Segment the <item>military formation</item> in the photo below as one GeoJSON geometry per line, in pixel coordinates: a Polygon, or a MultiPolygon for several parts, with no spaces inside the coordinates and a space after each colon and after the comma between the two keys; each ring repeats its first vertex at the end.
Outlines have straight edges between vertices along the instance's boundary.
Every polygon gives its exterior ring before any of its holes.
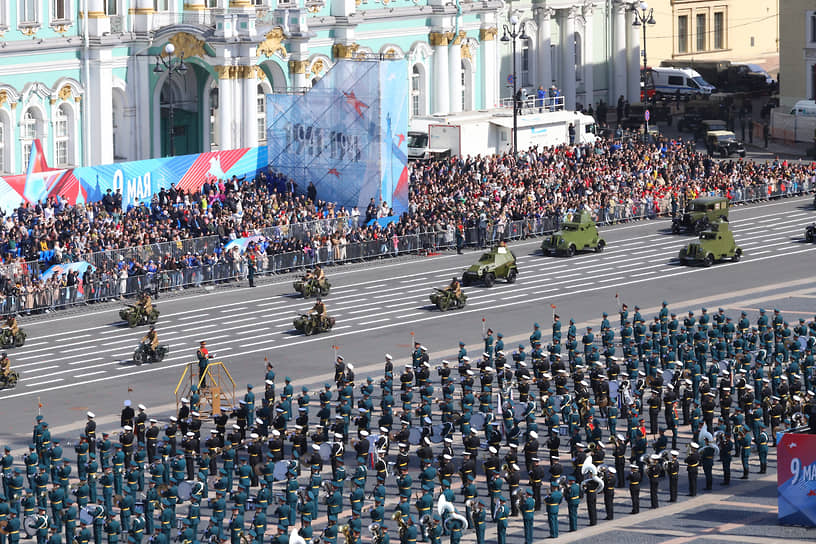
{"type": "MultiPolygon", "coordinates": [[[[641,511],[641,487],[651,509],[678,500],[681,483],[691,497],[716,485],[730,485],[732,465],[741,480],[768,470],[767,456],[779,431],[816,422],[813,349],[816,342],[816,320],[789,325],[779,311],[761,312],[753,323],[743,311],[736,320],[721,310],[677,317],[665,301],[651,321],[622,304],[615,325],[605,312],[597,329],[590,325],[580,334],[573,319],[563,326],[557,314],[547,336],[536,322],[527,342],[506,346],[504,336],[486,327],[475,357],[462,341],[456,359],[432,364],[430,350],[417,341],[408,364],[399,369],[386,353],[382,377],[359,379],[341,354],[334,361],[334,380],[316,391],[295,387],[287,376],[280,383],[273,364],[266,362],[261,392],[249,384],[238,405],[206,417],[200,413],[202,391],[194,386],[176,414],[161,422],[143,405],[125,401],[117,433],[97,432],[95,414],[88,411],[86,428],[75,444],[61,444],[42,415],[37,416],[28,453],[15,459],[8,447],[0,462],[3,476],[0,503],[0,544],[35,538],[39,544],[84,543],[200,542],[258,543],[347,542],[458,542],[467,533],[479,543],[557,537],[564,514],[569,531],[578,531],[582,510],[589,525],[612,519],[625,502],[633,515],[641,511]]],[[[196,354],[203,375],[211,359],[204,341],[196,354]]]]}

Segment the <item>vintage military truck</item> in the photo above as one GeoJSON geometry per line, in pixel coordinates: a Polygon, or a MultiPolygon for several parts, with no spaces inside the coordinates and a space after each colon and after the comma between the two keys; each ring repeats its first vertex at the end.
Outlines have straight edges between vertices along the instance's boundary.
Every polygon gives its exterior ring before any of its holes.
{"type": "Polygon", "coordinates": [[[713,223],[724,220],[728,221],[728,215],[729,203],[727,197],[717,196],[711,196],[694,199],[688,206],[683,214],[672,219],[672,233],[691,232],[698,235],[709,227],[713,223]]]}
{"type": "Polygon", "coordinates": [[[486,287],[492,287],[497,279],[505,279],[507,283],[515,283],[518,274],[518,270],[515,257],[511,250],[503,243],[482,254],[478,262],[472,265],[463,273],[462,280],[462,285],[465,286],[473,285],[481,282],[486,287]]]}
{"type": "Polygon", "coordinates": [[[736,244],[732,233],[727,222],[721,221],[710,225],[709,229],[702,232],[698,240],[690,242],[687,246],[681,249],[678,256],[681,264],[701,264],[706,267],[710,266],[715,262],[727,259],[737,262],[742,258],[742,249],[736,244]]]}
{"type": "Polygon", "coordinates": [[[565,255],[569,257],[573,256],[577,251],[592,250],[596,252],[602,252],[606,244],[604,239],[600,237],[595,223],[587,211],[583,211],[571,221],[564,223],[561,230],[544,239],[540,248],[545,255],[565,255]]]}

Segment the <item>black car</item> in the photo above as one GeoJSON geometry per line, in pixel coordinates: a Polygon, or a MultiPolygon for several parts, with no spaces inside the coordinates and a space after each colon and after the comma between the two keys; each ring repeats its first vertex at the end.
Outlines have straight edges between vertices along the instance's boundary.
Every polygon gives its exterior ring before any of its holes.
{"type": "Polygon", "coordinates": [[[718,155],[724,159],[731,155],[737,154],[741,157],[745,157],[746,153],[743,143],[737,139],[734,133],[730,131],[720,130],[707,133],[706,145],[709,155],[713,156],[718,155]]]}
{"type": "Polygon", "coordinates": [[[695,112],[690,112],[683,115],[678,121],[677,126],[678,131],[696,133],[700,128],[704,118],[702,114],[695,112]]]}

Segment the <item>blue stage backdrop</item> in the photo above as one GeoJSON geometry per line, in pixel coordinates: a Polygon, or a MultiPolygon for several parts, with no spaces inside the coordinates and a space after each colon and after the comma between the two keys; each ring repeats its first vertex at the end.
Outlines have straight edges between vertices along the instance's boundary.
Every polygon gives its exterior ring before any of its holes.
{"type": "Polygon", "coordinates": [[[340,60],[304,95],[267,94],[267,132],[269,164],[272,169],[294,178],[303,190],[311,181],[316,186],[318,199],[336,202],[348,208],[354,206],[365,207],[371,198],[385,200],[398,215],[407,209],[408,191],[406,134],[407,130],[408,98],[407,64],[404,60],[384,61],[354,61],[340,60]]]}

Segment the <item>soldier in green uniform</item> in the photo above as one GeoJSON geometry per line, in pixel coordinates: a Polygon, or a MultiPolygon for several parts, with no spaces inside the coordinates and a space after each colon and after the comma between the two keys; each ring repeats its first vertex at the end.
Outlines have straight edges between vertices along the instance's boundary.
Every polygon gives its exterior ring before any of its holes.
{"type": "MultiPolygon", "coordinates": [[[[559,529],[558,518],[559,506],[563,497],[558,485],[554,484],[551,484],[551,492],[545,497],[545,501],[547,512],[550,538],[557,538],[559,529]]],[[[525,526],[525,544],[528,544],[532,542],[532,521],[530,524],[530,533],[529,540],[527,540],[527,532],[525,526]]]]}
{"type": "MultiPolygon", "coordinates": [[[[533,540],[533,523],[535,511],[535,502],[529,489],[524,492],[521,506],[524,530],[525,544],[532,544],[533,540]]],[[[556,521],[556,533],[557,531],[557,519],[556,521]]]]}
{"type": "Polygon", "coordinates": [[[565,489],[564,497],[567,501],[569,525],[569,531],[572,532],[577,531],[578,527],[578,510],[581,498],[581,492],[580,487],[576,480],[575,476],[571,475],[568,478],[568,483],[565,489]]]}
{"type": "Polygon", "coordinates": [[[506,506],[505,499],[502,495],[499,499],[499,505],[494,509],[493,518],[497,525],[497,544],[506,544],[506,535],[508,524],[509,510],[506,506]]]}
{"type": "Polygon", "coordinates": [[[486,518],[485,503],[480,499],[475,500],[475,507],[471,515],[472,524],[475,530],[477,544],[484,544],[485,540],[486,518]]]}
{"type": "Polygon", "coordinates": [[[760,465],[759,474],[765,474],[767,470],[767,459],[769,446],[768,445],[769,440],[764,426],[761,422],[759,425],[759,433],[757,439],[757,449],[760,465]]]}

